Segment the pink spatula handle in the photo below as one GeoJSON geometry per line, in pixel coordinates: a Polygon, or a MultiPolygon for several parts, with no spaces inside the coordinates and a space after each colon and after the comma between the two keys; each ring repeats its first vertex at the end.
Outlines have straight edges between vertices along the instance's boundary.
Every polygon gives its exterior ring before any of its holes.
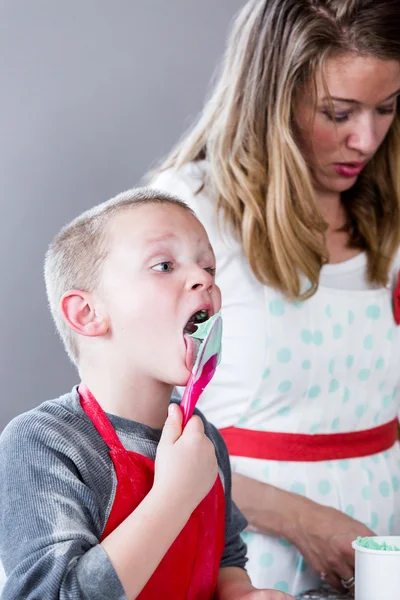
{"type": "Polygon", "coordinates": [[[180,406],[183,413],[183,428],[187,423],[192,415],[197,402],[201,394],[213,376],[217,367],[218,355],[214,353],[204,365],[202,369],[202,372],[199,377],[195,380],[196,374],[192,373],[187,384],[180,406]]]}

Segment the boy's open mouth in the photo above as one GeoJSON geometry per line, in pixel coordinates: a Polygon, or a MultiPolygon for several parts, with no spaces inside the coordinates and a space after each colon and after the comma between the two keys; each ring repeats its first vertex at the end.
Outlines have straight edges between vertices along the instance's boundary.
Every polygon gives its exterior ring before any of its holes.
{"type": "Polygon", "coordinates": [[[195,363],[198,351],[201,345],[201,340],[191,336],[197,332],[199,324],[206,322],[212,315],[210,311],[206,309],[200,309],[193,314],[185,325],[183,332],[186,349],[186,366],[189,371],[191,371],[195,363]]]}
{"type": "Polygon", "coordinates": [[[195,333],[198,329],[197,325],[204,322],[208,320],[209,316],[209,311],[205,309],[201,309],[193,314],[188,321],[184,329],[184,333],[191,334],[195,333]]]}

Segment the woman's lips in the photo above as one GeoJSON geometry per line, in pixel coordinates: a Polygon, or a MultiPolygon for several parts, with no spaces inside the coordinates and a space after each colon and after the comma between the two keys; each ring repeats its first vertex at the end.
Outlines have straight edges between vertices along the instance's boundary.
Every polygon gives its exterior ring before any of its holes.
{"type": "Polygon", "coordinates": [[[337,173],[341,176],[349,178],[357,177],[365,166],[365,163],[336,163],[333,165],[337,173]]]}

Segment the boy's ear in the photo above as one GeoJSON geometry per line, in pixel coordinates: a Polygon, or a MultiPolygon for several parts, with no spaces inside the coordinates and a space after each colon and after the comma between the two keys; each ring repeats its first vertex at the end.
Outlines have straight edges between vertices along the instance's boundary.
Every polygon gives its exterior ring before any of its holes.
{"type": "Polygon", "coordinates": [[[60,310],[65,321],[72,330],[81,335],[92,337],[105,335],[110,327],[109,318],[108,314],[100,314],[95,308],[95,304],[90,293],[79,290],[70,290],[62,296],[60,304],[60,310]]]}

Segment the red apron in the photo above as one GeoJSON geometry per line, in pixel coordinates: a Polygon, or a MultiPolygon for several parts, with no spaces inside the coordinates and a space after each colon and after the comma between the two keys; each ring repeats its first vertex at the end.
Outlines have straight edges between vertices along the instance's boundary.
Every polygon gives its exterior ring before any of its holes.
{"type": "MultiPolygon", "coordinates": [[[[195,510],[187,523],[169,549],[143,590],[137,600],[211,600],[214,596],[220,563],[225,543],[225,498],[221,481],[218,477],[212,489],[195,510]]],[[[117,484],[113,506],[101,538],[105,538],[123,522],[136,508],[152,488],[154,477],[154,461],[137,453],[125,450],[108,418],[86,386],[82,384],[78,388],[81,406],[109,448],[117,479],[117,484]]]]}

